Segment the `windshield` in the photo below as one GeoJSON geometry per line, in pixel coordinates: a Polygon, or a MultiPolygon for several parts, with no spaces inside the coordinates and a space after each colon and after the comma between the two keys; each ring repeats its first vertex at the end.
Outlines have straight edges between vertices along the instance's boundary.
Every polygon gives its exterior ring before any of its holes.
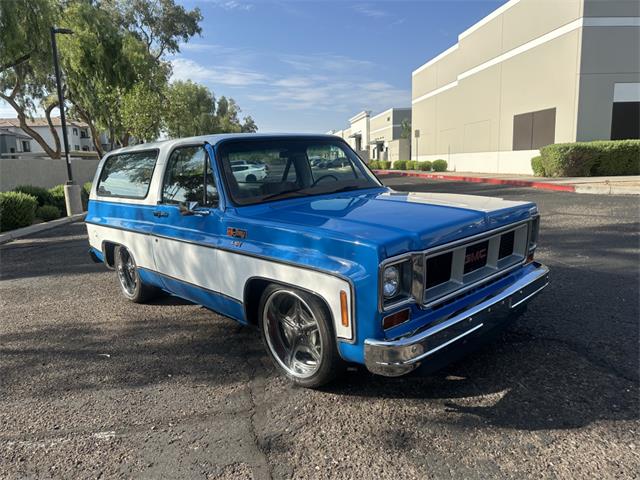
{"type": "Polygon", "coordinates": [[[233,202],[238,205],[248,205],[286,198],[326,194],[335,192],[380,187],[381,185],[356,154],[340,140],[320,139],[286,138],[270,140],[252,140],[230,141],[222,143],[218,150],[218,155],[229,194],[233,202]]]}

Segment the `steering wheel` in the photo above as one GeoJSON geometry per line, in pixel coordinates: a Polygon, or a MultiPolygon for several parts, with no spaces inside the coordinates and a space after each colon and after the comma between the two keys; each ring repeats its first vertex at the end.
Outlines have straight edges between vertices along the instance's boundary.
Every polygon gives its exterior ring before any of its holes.
{"type": "Polygon", "coordinates": [[[332,178],[336,181],[339,181],[338,177],[332,174],[326,174],[322,176],[315,180],[311,186],[312,187],[316,186],[320,181],[326,178],[332,178]]]}

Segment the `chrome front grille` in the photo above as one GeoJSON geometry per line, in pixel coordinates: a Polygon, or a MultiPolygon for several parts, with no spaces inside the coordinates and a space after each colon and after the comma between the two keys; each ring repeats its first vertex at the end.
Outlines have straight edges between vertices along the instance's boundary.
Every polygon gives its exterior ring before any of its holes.
{"type": "Polygon", "coordinates": [[[426,307],[435,305],[476,286],[521,264],[525,261],[528,251],[529,222],[474,238],[466,242],[462,242],[425,252],[423,261],[424,289],[422,297],[422,304],[426,307]]]}

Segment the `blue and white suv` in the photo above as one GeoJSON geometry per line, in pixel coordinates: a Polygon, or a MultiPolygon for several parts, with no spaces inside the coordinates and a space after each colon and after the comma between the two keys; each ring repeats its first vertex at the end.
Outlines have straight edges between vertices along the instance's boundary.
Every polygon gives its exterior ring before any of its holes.
{"type": "Polygon", "coordinates": [[[302,386],[315,387],[330,381],[347,362],[364,364],[373,373],[392,376],[402,375],[469,340],[517,315],[531,298],[548,284],[548,269],[534,260],[539,224],[538,208],[532,203],[463,195],[396,192],[384,186],[343,140],[334,136],[241,134],[205,136],[138,145],[110,152],[101,162],[93,185],[86,220],[92,257],[115,269],[124,297],[142,303],[163,290],[260,329],[267,351],[280,371],[302,386]],[[237,166],[250,166],[265,173],[250,178],[238,176],[237,166]]]}

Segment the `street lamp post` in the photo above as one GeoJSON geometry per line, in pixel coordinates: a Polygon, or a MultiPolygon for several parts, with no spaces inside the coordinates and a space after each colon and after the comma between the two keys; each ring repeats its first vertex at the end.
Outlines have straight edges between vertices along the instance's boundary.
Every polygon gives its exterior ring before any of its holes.
{"type": "Polygon", "coordinates": [[[51,41],[58,99],[60,114],[63,142],[67,173],[67,181],[64,187],[65,199],[65,203],[68,216],[82,213],[83,209],[81,200],[80,187],[74,183],[69,152],[68,134],[66,126],[65,110],[64,105],[64,95],[62,87],[61,74],[59,64],[56,38],[56,34],[74,34],[71,29],[51,27],[51,41]]]}

